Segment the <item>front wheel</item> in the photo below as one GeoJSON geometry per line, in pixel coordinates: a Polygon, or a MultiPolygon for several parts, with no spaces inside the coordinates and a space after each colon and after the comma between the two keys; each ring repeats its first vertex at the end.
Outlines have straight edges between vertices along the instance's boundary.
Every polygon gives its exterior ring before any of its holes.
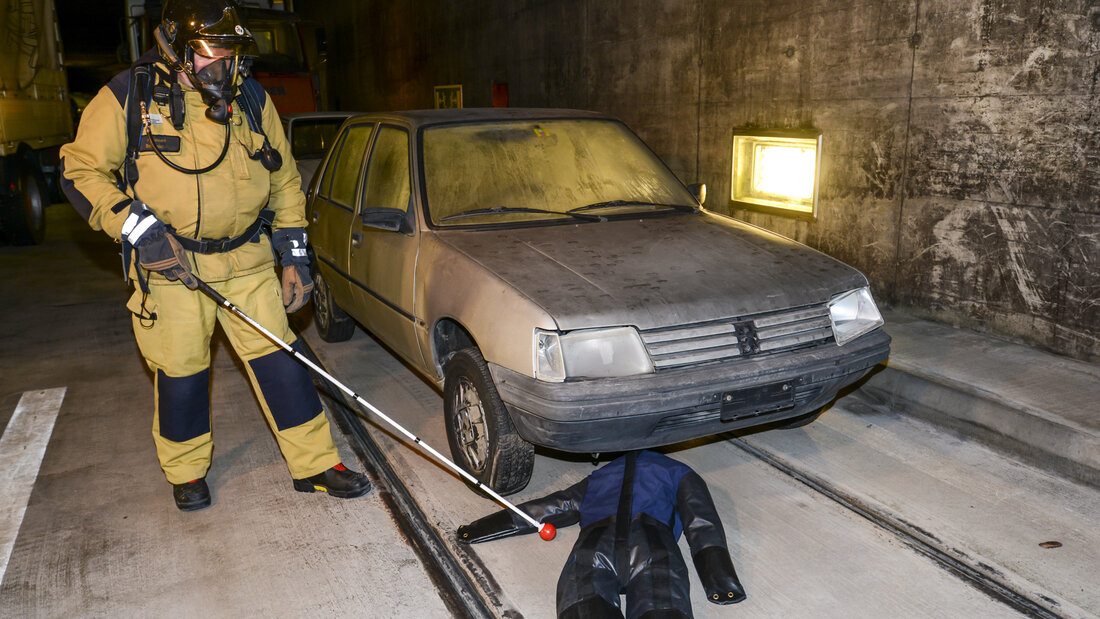
{"type": "Polygon", "coordinates": [[[38,176],[28,164],[23,164],[18,174],[14,200],[8,207],[6,226],[9,230],[9,235],[12,242],[18,245],[28,245],[39,244],[44,240],[46,223],[45,217],[46,193],[38,176]]]}
{"type": "Polygon", "coordinates": [[[457,353],[446,363],[444,387],[444,412],[449,446],[454,461],[482,483],[503,495],[515,493],[526,487],[532,475],[534,462],[534,446],[519,436],[495,387],[485,361],[477,348],[466,348],[457,353]]]}
{"type": "Polygon", "coordinates": [[[314,286],[313,293],[314,320],[318,333],[325,342],[341,342],[350,339],[354,333],[355,323],[335,302],[331,289],[318,269],[313,271],[314,286]]]}

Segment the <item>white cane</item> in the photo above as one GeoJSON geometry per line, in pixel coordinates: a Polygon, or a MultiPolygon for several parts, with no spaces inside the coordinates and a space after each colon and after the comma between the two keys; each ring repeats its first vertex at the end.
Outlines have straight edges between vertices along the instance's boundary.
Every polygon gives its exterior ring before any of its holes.
{"type": "Polygon", "coordinates": [[[294,349],[250,317],[202,280],[195,278],[198,283],[198,289],[242,319],[274,343],[293,355],[296,359],[320,375],[364,406],[439,460],[497,501],[523,518],[537,529],[541,538],[548,541],[556,536],[556,528],[550,523],[540,523],[467,472],[385,414],[306,357],[294,349]]]}

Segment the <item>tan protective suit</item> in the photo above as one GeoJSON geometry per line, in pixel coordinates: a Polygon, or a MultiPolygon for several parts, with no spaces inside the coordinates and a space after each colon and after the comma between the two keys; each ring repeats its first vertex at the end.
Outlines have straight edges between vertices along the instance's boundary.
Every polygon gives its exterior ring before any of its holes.
{"type": "MultiPolygon", "coordinates": [[[[156,376],[153,433],[160,463],[170,483],[179,484],[206,476],[212,452],[209,398],[210,339],[217,319],[244,365],[293,478],[304,478],[324,471],[340,462],[327,421],[307,371],[285,352],[203,294],[151,272],[148,297],[137,289],[128,304],[139,349],[156,376]]],[[[271,173],[249,156],[262,146],[264,137],[251,131],[243,111],[235,104],[230,122],[230,148],[223,162],[209,172],[192,176],[173,170],[151,151],[144,137],[138,161],[137,197],[182,237],[213,239],[240,236],[254,223],[263,207],[275,211],[274,229],[306,226],[299,175],[274,105],[268,96],[263,108],[262,126],[271,144],[284,158],[280,169],[271,173]]],[[[116,187],[116,176],[125,161],[127,145],[126,108],[129,71],[118,75],[92,99],[83,114],[75,141],[61,148],[63,184],[66,194],[94,229],[103,230],[118,242],[132,196],[116,187]]],[[[187,253],[194,273],[287,343],[296,340],[287,323],[269,239],[263,235],[230,252],[207,254],[187,253]]],[[[172,127],[168,105],[149,103],[154,138],[164,156],[183,168],[198,169],[215,162],[224,145],[225,127],[207,119],[199,92],[184,86],[185,120],[181,132],[172,127]]]]}

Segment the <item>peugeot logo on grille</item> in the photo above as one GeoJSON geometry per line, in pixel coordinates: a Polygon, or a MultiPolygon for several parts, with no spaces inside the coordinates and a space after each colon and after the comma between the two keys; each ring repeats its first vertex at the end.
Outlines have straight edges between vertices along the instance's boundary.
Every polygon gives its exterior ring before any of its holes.
{"type": "Polygon", "coordinates": [[[759,352],[759,340],[756,329],[752,321],[744,321],[733,324],[738,341],[738,344],[742,355],[749,355],[759,352]]]}

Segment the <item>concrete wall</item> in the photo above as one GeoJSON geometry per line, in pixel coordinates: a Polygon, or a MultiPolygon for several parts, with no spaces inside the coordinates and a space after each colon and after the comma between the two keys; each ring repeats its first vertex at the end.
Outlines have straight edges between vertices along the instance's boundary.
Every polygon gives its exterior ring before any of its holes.
{"type": "Polygon", "coordinates": [[[431,107],[433,85],[462,83],[466,107],[490,105],[492,83],[507,83],[511,106],[583,107],[615,114],[635,129],[686,182],[704,181],[709,189],[708,207],[781,232],[859,267],[872,279],[876,297],[939,319],[1021,338],[1055,351],[1089,359],[1100,357],[1100,136],[1100,105],[1094,99],[1100,67],[1100,0],[425,0],[418,2],[298,0],[297,11],[328,24],[331,99],[344,109],[376,110],[431,107]],[[819,217],[815,223],[731,209],[728,202],[732,127],[817,127],[824,135],[819,217]]]}

